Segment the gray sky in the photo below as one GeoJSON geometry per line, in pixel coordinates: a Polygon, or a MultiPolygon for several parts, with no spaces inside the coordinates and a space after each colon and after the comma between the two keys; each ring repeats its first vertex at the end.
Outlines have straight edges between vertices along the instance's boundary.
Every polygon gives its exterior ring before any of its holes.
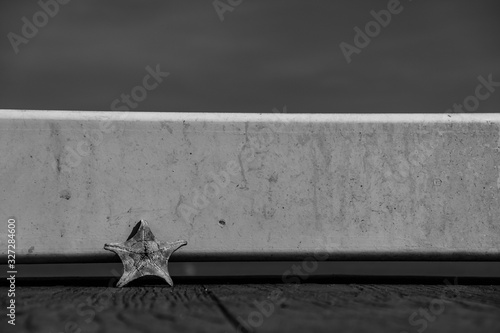
{"type": "MultiPolygon", "coordinates": [[[[224,22],[220,21],[211,0],[199,1],[101,1],[70,1],[60,6],[59,12],[15,53],[7,35],[10,31],[21,36],[22,16],[33,22],[33,15],[42,8],[34,1],[0,1],[0,108],[95,110],[110,110],[111,102],[141,83],[148,65],[170,72],[169,76],[133,110],[157,111],[271,112],[272,108],[286,105],[289,113],[320,112],[442,112],[474,93],[478,76],[491,74],[500,82],[500,45],[498,37],[500,30],[500,2],[493,0],[472,1],[442,0],[401,0],[402,12],[392,15],[391,22],[347,63],[339,45],[342,41],[353,45],[355,25],[364,30],[365,24],[374,19],[369,11],[386,9],[389,1],[332,1],[320,0],[298,1],[247,0],[224,14],[224,22]]],[[[500,92],[481,102],[478,112],[497,112],[500,101],[500,92]]]]}

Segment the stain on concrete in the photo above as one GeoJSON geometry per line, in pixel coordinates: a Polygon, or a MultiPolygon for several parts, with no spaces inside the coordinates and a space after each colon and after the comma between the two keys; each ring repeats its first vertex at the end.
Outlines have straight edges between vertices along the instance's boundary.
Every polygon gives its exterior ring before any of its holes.
{"type": "Polygon", "coordinates": [[[276,183],[278,180],[278,173],[276,172],[274,173],[269,177],[268,181],[272,183],[276,183]]]}
{"type": "Polygon", "coordinates": [[[247,185],[248,183],[245,174],[245,168],[242,161],[242,155],[245,150],[246,145],[245,145],[241,148],[244,148],[239,152],[238,157],[238,163],[240,167],[240,171],[243,182],[243,186],[241,186],[238,188],[247,190],[248,189],[247,185]]]}
{"type": "Polygon", "coordinates": [[[56,123],[49,123],[50,132],[50,136],[56,138],[54,137],[58,137],[60,133],[60,125],[56,123]]]}
{"type": "Polygon", "coordinates": [[[184,141],[188,143],[190,147],[192,144],[190,140],[190,136],[187,135],[189,128],[191,125],[192,124],[185,122],[187,121],[183,121],[183,125],[182,130],[184,141]]]}
{"type": "Polygon", "coordinates": [[[262,214],[266,220],[268,220],[272,218],[276,212],[276,210],[272,204],[264,204],[262,210],[262,214]]]}
{"type": "Polygon", "coordinates": [[[309,134],[305,133],[298,135],[297,138],[298,143],[302,146],[306,145],[311,140],[311,136],[309,134]]]}
{"type": "Polygon", "coordinates": [[[70,191],[65,189],[66,190],[62,190],[59,194],[60,198],[68,200],[71,198],[71,193],[70,191]]]}
{"type": "Polygon", "coordinates": [[[31,254],[34,252],[35,247],[33,246],[32,246],[28,249],[28,253],[31,254]]]}
{"type": "Polygon", "coordinates": [[[172,128],[167,124],[169,123],[165,121],[161,121],[160,124],[160,125],[162,129],[166,129],[171,135],[173,132],[172,128]]]}
{"type": "Polygon", "coordinates": [[[64,144],[61,137],[61,124],[51,122],[49,124],[50,134],[49,139],[50,143],[47,147],[47,152],[51,151],[55,159],[52,163],[53,169],[56,169],[58,176],[61,172],[62,168],[62,157],[64,149],[64,144]]]}

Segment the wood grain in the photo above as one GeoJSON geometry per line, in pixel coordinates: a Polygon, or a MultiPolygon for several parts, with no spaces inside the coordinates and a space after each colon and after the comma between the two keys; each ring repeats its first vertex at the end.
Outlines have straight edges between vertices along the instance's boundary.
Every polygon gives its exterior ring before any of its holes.
{"type": "MultiPolygon", "coordinates": [[[[391,285],[357,284],[214,284],[207,285],[193,284],[176,285],[174,289],[158,284],[145,285],[139,281],[133,285],[122,289],[99,286],[34,286],[20,287],[17,293],[17,314],[15,332],[118,332],[122,333],[143,332],[273,332],[277,331],[296,332],[420,332],[485,332],[500,332],[500,287],[489,285],[466,286],[458,285],[391,285]],[[427,317],[421,314],[425,309],[427,317]]],[[[4,318],[0,324],[1,332],[13,331],[4,318]]],[[[5,297],[0,305],[5,309],[5,297]]],[[[2,287],[0,293],[6,293],[6,288],[2,287]]]]}

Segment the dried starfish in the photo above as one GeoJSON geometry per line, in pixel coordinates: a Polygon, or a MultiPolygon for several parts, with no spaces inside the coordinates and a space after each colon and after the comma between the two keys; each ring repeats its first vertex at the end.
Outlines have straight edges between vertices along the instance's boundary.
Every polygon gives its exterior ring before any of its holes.
{"type": "Polygon", "coordinates": [[[109,243],[105,244],[104,249],[114,252],[120,257],[124,267],[124,272],[117,284],[117,287],[122,287],[132,281],[140,277],[148,275],[153,275],[161,277],[172,287],[173,283],[168,271],[168,260],[172,253],[188,243],[184,240],[180,240],[172,243],[166,242],[157,242],[153,234],[148,225],[147,221],[141,220],[137,232],[124,243],[109,243]]]}

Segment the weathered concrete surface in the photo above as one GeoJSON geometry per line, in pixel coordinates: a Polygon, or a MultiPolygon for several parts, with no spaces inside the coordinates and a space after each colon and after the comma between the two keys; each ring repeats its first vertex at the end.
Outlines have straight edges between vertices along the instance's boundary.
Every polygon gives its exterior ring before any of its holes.
{"type": "MultiPolygon", "coordinates": [[[[17,259],[28,261],[75,258],[79,260],[113,259],[102,247],[104,243],[124,241],[137,221],[144,218],[161,241],[187,240],[188,244],[172,259],[222,259],[229,256],[233,259],[251,255],[273,258],[288,254],[297,257],[321,249],[331,256],[365,254],[451,255],[462,254],[499,256],[500,252],[500,116],[491,114],[461,115],[430,115],[256,114],[206,114],[27,111],[0,110],[0,194],[2,225],[13,215],[17,225],[17,259]]],[[[0,232],[4,243],[7,231],[5,226],[0,232]]]]}

